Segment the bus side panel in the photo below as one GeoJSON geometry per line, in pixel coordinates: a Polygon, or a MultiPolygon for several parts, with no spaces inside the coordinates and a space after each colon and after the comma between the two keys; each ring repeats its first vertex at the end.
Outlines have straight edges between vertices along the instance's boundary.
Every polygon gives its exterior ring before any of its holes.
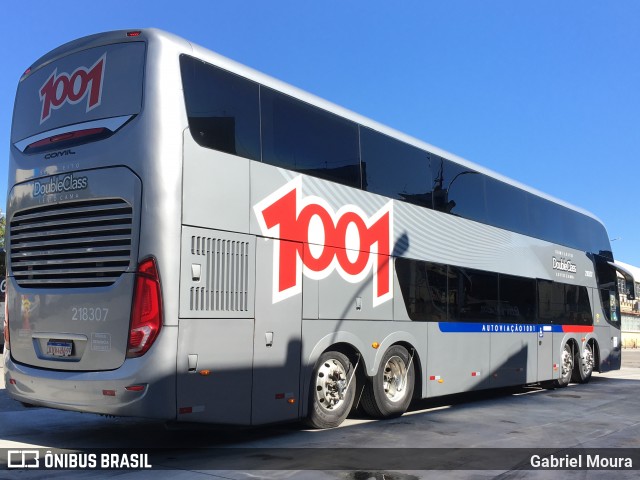
{"type": "Polygon", "coordinates": [[[491,346],[489,333],[457,332],[441,332],[439,322],[429,323],[428,334],[427,365],[426,377],[427,381],[427,396],[430,397],[483,389],[491,388],[490,352],[491,346]]]}
{"type": "MultiPolygon", "coordinates": [[[[393,320],[393,303],[390,299],[380,304],[376,304],[375,291],[376,293],[375,276],[369,272],[360,282],[346,281],[336,270],[319,281],[319,319],[367,320],[393,320]]],[[[370,324],[373,333],[377,333],[375,324],[370,324]]],[[[347,252],[345,256],[353,252],[343,249],[339,249],[343,252],[347,252]]],[[[392,296],[394,285],[391,281],[390,286],[392,296]]],[[[390,262],[389,257],[383,257],[385,262],[390,262]]]]}
{"type": "Polygon", "coordinates": [[[523,333],[507,331],[508,332],[491,332],[491,358],[492,386],[499,387],[513,385],[521,385],[527,383],[535,383],[537,379],[537,364],[538,358],[537,337],[537,331],[523,333]]]}
{"type": "Polygon", "coordinates": [[[180,309],[178,351],[178,420],[249,425],[251,417],[251,398],[254,326],[255,258],[255,237],[208,229],[183,226],[181,262],[180,309]]]}
{"type": "Polygon", "coordinates": [[[236,232],[249,232],[249,205],[250,193],[249,168],[250,160],[201,147],[195,143],[188,129],[184,131],[183,208],[183,224],[236,232]]]}
{"type": "MultiPolygon", "coordinates": [[[[275,302],[273,296],[273,264],[274,240],[270,239],[258,238],[256,245],[256,278],[255,323],[252,406],[252,424],[256,425],[297,419],[299,415],[300,397],[300,382],[302,311],[302,295],[297,295],[275,302]]],[[[280,241],[282,245],[289,242],[280,241]]]]}
{"type": "Polygon", "coordinates": [[[178,421],[246,425],[250,424],[251,402],[253,320],[236,318],[227,319],[213,318],[200,319],[190,318],[179,319],[177,397],[178,421]]]}

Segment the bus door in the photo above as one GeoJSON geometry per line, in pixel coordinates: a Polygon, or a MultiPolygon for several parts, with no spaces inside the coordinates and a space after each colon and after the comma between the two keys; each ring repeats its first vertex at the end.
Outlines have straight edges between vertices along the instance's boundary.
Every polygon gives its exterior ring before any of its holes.
{"type": "Polygon", "coordinates": [[[542,382],[559,378],[560,365],[562,347],[561,343],[565,337],[563,333],[554,333],[553,324],[561,324],[564,317],[565,308],[564,285],[560,290],[554,282],[547,280],[537,279],[537,302],[538,306],[537,313],[538,317],[537,332],[538,357],[537,364],[537,381],[542,382]],[[554,369],[554,363],[559,366],[554,369]]]}
{"type": "Polygon", "coordinates": [[[554,378],[553,357],[553,352],[558,350],[560,347],[554,344],[561,340],[563,336],[554,336],[552,330],[552,325],[540,324],[537,327],[537,373],[536,382],[541,382],[550,380],[554,378]]]}
{"type": "Polygon", "coordinates": [[[600,356],[600,367],[602,372],[621,368],[621,314],[618,299],[618,293],[616,289],[610,288],[602,288],[596,291],[595,303],[598,304],[598,292],[602,303],[602,314],[598,313],[598,309],[596,309],[596,317],[594,323],[594,328],[596,335],[599,340],[600,356]]]}
{"type": "MultiPolygon", "coordinates": [[[[633,276],[624,269],[600,255],[594,255],[598,288],[594,296],[595,314],[594,329],[599,342],[600,354],[600,371],[606,371],[620,368],[621,364],[621,315],[618,297],[618,272],[633,289],[633,276]]],[[[629,293],[634,297],[636,292],[632,289],[629,293]]]]}

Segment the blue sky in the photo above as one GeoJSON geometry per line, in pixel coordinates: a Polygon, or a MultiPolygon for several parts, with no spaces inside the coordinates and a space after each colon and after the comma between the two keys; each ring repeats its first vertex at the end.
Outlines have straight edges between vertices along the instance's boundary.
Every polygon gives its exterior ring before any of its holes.
{"type": "Polygon", "coordinates": [[[0,142],[6,153],[0,157],[0,194],[6,198],[10,124],[17,80],[33,60],[62,43],[87,34],[116,29],[155,27],[165,29],[308,91],[590,211],[604,221],[617,259],[640,267],[640,69],[640,2],[633,0],[602,1],[424,0],[387,1],[375,0],[273,1],[253,0],[112,0],[96,5],[74,0],[6,2],[0,20],[0,46],[3,74],[0,78],[0,142]]]}

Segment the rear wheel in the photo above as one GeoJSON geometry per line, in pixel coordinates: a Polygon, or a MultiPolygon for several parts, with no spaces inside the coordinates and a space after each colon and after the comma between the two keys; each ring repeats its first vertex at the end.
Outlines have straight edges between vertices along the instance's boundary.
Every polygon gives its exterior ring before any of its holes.
{"type": "Polygon", "coordinates": [[[568,342],[564,347],[562,354],[560,368],[561,366],[560,378],[555,381],[555,387],[564,387],[568,385],[571,379],[573,371],[574,363],[574,356],[572,347],[568,342]]]}
{"type": "Polygon", "coordinates": [[[595,361],[592,343],[587,343],[582,354],[577,353],[574,360],[574,368],[571,380],[578,383],[587,383],[591,378],[594,368],[595,361]]]}
{"type": "Polygon", "coordinates": [[[407,409],[412,399],[415,381],[415,372],[412,359],[404,347],[396,345],[389,348],[383,357],[378,372],[366,385],[364,389],[361,402],[364,410],[370,415],[377,418],[388,418],[402,415],[407,409]]]}
{"type": "Polygon", "coordinates": [[[339,352],[328,351],[322,354],[316,365],[311,383],[311,402],[309,414],[306,421],[311,427],[323,429],[336,427],[341,424],[350,412],[354,400],[356,383],[353,377],[353,367],[347,356],[339,352]]]}

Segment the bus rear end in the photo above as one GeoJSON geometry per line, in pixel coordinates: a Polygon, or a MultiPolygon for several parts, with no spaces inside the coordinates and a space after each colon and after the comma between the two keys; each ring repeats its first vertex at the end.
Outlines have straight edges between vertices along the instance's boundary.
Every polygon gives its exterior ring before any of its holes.
{"type": "Polygon", "coordinates": [[[175,416],[175,339],[171,328],[165,328],[160,259],[153,242],[140,232],[147,213],[152,220],[164,206],[151,198],[154,188],[145,189],[145,178],[152,176],[152,149],[143,140],[151,122],[145,115],[146,76],[145,67],[151,44],[138,32],[113,32],[73,41],[44,56],[21,77],[17,91],[12,129],[7,218],[7,315],[5,321],[5,384],[11,397],[28,404],[108,414],[169,418],[175,416]]]}

